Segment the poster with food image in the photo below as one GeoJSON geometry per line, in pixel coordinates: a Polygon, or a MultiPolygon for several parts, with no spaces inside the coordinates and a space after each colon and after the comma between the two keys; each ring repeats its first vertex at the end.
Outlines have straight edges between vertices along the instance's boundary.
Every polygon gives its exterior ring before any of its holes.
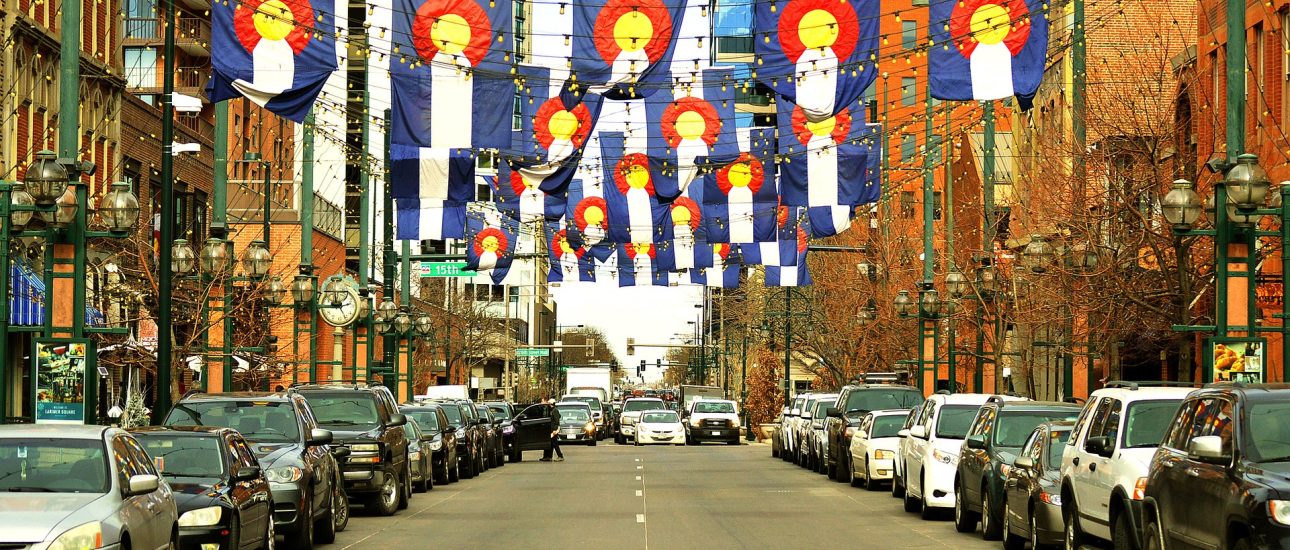
{"type": "Polygon", "coordinates": [[[64,340],[38,340],[36,344],[35,363],[35,423],[48,423],[81,424],[85,422],[84,408],[85,404],[84,387],[88,345],[84,342],[64,340]]]}
{"type": "Polygon", "coordinates": [[[1212,377],[1210,382],[1236,381],[1250,383],[1263,383],[1264,360],[1266,351],[1266,342],[1261,338],[1216,338],[1211,340],[1212,377]]]}

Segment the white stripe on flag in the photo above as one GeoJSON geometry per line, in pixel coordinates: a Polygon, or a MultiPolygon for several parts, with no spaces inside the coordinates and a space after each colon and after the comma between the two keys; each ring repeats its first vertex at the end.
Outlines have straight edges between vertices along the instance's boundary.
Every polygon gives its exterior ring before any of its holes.
{"type": "Polygon", "coordinates": [[[838,177],[838,152],[836,144],[830,135],[819,136],[813,135],[808,144],[807,167],[808,206],[832,206],[839,204],[838,177]]]}
{"type": "Polygon", "coordinates": [[[838,60],[831,48],[821,48],[817,49],[807,48],[795,64],[795,74],[799,76],[796,82],[795,90],[797,102],[809,120],[820,121],[832,116],[836,101],[838,69],[838,60]]]}
{"type": "Polygon", "coordinates": [[[675,260],[676,270],[689,269],[694,267],[694,238],[693,233],[689,225],[679,225],[674,228],[675,260]]]}
{"type": "Polygon", "coordinates": [[[419,148],[419,176],[418,180],[419,186],[418,197],[424,202],[428,200],[440,201],[447,200],[450,174],[451,150],[444,148],[419,148]]]}
{"type": "Polygon", "coordinates": [[[626,194],[630,224],[629,229],[631,242],[653,242],[653,213],[648,194],[644,189],[629,188],[626,194]]]}
{"type": "Polygon", "coordinates": [[[422,199],[418,212],[419,218],[419,237],[423,240],[436,240],[443,239],[444,215],[444,205],[442,201],[428,200],[422,199]]]}
{"type": "Polygon", "coordinates": [[[747,187],[732,187],[728,196],[728,220],[731,243],[749,243],[754,242],[754,230],[753,195],[751,189],[747,187]]]}
{"type": "Polygon", "coordinates": [[[469,78],[467,59],[463,56],[453,56],[440,52],[435,55],[430,65],[432,81],[431,98],[431,147],[454,148],[468,148],[472,146],[473,80],[469,78]]]}

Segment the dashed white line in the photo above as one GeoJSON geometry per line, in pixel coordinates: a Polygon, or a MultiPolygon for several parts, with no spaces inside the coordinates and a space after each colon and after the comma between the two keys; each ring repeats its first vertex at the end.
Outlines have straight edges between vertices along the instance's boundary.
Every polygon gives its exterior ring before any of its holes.
{"type": "Polygon", "coordinates": [[[637,471],[638,470],[642,470],[643,468],[643,466],[636,466],[637,471]]]}
{"type": "Polygon", "coordinates": [[[636,514],[636,522],[639,523],[645,523],[645,515],[643,514],[636,514]]]}
{"type": "Polygon", "coordinates": [[[640,476],[635,476],[635,480],[637,481],[641,481],[642,477],[640,476]]]}
{"type": "Polygon", "coordinates": [[[635,492],[635,496],[640,497],[644,496],[643,495],[643,490],[636,490],[635,492]]]}

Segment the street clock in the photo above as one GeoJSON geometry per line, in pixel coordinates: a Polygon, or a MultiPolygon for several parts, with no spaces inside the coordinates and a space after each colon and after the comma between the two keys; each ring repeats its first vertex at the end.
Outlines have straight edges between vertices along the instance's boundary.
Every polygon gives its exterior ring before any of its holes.
{"type": "Polygon", "coordinates": [[[343,284],[342,289],[342,299],[339,305],[323,301],[319,305],[319,314],[326,323],[335,327],[345,327],[354,323],[360,315],[360,300],[364,299],[359,295],[357,288],[349,284],[343,284]]]}

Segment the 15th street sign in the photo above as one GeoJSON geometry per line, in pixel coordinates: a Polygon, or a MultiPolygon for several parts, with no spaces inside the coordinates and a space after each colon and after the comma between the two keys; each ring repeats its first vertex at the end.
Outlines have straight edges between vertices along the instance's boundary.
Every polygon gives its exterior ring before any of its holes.
{"type": "Polygon", "coordinates": [[[516,351],[516,357],[548,357],[550,353],[550,350],[546,348],[518,348],[516,351]]]}
{"type": "Polygon", "coordinates": [[[424,261],[420,263],[419,273],[421,277],[474,277],[478,272],[466,270],[466,262],[434,262],[424,261]]]}

